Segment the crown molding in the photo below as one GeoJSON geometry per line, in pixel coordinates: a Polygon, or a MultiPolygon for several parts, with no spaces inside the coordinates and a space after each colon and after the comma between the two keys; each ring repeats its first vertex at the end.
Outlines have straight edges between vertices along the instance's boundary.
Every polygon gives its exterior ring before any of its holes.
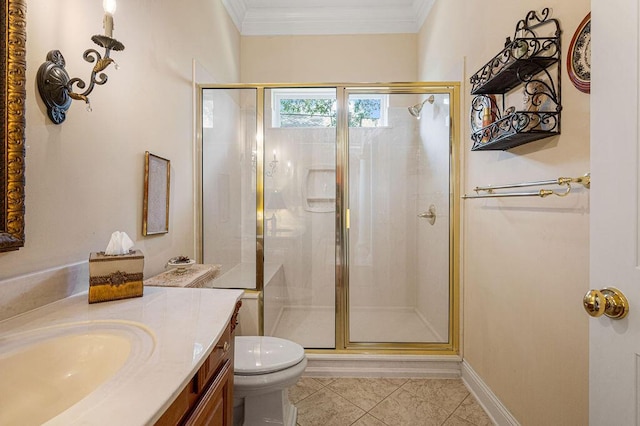
{"type": "Polygon", "coordinates": [[[238,31],[242,32],[243,21],[245,16],[247,12],[247,6],[245,0],[221,0],[224,6],[235,25],[238,31]]]}
{"type": "Polygon", "coordinates": [[[317,1],[286,0],[270,1],[270,7],[266,7],[257,0],[222,0],[224,5],[240,33],[246,36],[269,35],[307,35],[417,33],[422,26],[435,0],[343,0],[339,2],[327,0],[323,2],[317,1]]]}
{"type": "Polygon", "coordinates": [[[417,32],[419,32],[421,28],[429,14],[436,0],[415,0],[414,3],[414,9],[416,14],[418,26],[417,32]]]}

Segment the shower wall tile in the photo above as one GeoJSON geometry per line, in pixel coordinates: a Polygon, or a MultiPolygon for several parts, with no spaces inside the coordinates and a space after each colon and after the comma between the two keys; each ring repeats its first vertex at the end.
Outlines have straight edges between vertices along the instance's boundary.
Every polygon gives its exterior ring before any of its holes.
{"type": "Polygon", "coordinates": [[[432,226],[425,220],[421,220],[418,229],[418,250],[421,254],[421,261],[418,265],[418,280],[423,284],[417,287],[417,310],[429,327],[444,341],[448,339],[449,263],[449,231],[450,227],[449,204],[449,153],[448,138],[449,130],[444,118],[445,111],[434,110],[434,114],[424,116],[420,123],[420,129],[422,145],[423,177],[419,182],[418,193],[418,211],[426,211],[432,203],[436,209],[436,222],[432,226]]]}
{"type": "Polygon", "coordinates": [[[264,312],[263,322],[265,335],[273,335],[275,328],[284,308],[285,303],[286,285],[284,268],[278,264],[277,271],[269,281],[264,284],[266,284],[263,291],[264,305],[263,313],[264,312]]]}
{"type": "Polygon", "coordinates": [[[353,306],[371,307],[378,306],[412,306],[415,299],[415,276],[411,267],[415,253],[411,248],[415,246],[415,233],[406,226],[413,201],[412,196],[416,191],[411,170],[416,170],[415,144],[412,143],[413,125],[405,126],[406,109],[390,108],[390,119],[394,126],[372,130],[368,129],[351,129],[349,141],[362,148],[352,155],[350,165],[351,185],[350,192],[352,207],[352,222],[350,239],[351,249],[356,251],[351,257],[350,301],[353,306]]]}
{"type": "Polygon", "coordinates": [[[276,151],[279,163],[286,165],[272,176],[265,179],[265,191],[276,190],[281,191],[287,205],[287,211],[278,213],[278,227],[287,228],[287,233],[274,236],[266,234],[265,239],[265,258],[270,262],[276,257],[284,266],[287,285],[284,304],[292,306],[334,306],[335,289],[334,285],[335,267],[335,217],[333,213],[321,213],[309,212],[304,209],[303,188],[307,169],[316,166],[329,166],[335,163],[335,130],[324,129],[287,128],[289,129],[268,129],[265,138],[265,152],[276,151]]]}
{"type": "Polygon", "coordinates": [[[256,189],[247,184],[246,171],[250,158],[243,143],[243,138],[247,112],[242,110],[237,98],[231,95],[241,93],[237,91],[217,90],[208,93],[215,107],[211,112],[209,127],[203,128],[202,139],[202,147],[203,165],[202,170],[203,196],[202,200],[203,224],[202,236],[203,240],[203,263],[222,264],[222,274],[241,262],[246,249],[247,240],[253,240],[255,250],[255,204],[251,205],[245,202],[256,189]],[[248,223],[250,219],[249,215],[253,215],[253,224],[248,223]],[[244,231],[243,226],[250,226],[244,231]]]}

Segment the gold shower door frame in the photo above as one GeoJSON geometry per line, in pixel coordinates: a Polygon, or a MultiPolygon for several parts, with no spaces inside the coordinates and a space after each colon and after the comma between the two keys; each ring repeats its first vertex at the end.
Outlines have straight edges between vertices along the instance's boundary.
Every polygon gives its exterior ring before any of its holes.
{"type": "MultiPolygon", "coordinates": [[[[264,334],[264,309],[262,293],[264,286],[264,140],[264,108],[265,90],[281,88],[327,88],[336,89],[337,102],[336,149],[336,184],[335,237],[336,242],[335,305],[335,349],[306,349],[308,353],[328,354],[333,353],[355,353],[452,355],[458,354],[460,338],[459,248],[460,206],[459,184],[461,119],[460,112],[460,82],[412,82],[408,83],[360,83],[254,84],[198,85],[198,106],[200,110],[195,124],[201,129],[202,89],[256,89],[256,147],[257,153],[256,176],[256,290],[259,294],[259,324],[260,334],[264,334]],[[349,341],[349,241],[348,206],[349,194],[349,149],[348,100],[349,94],[449,94],[449,110],[450,121],[449,166],[449,210],[450,214],[449,233],[449,314],[448,343],[369,343],[349,341]]],[[[200,145],[202,133],[197,131],[200,145]]]]}

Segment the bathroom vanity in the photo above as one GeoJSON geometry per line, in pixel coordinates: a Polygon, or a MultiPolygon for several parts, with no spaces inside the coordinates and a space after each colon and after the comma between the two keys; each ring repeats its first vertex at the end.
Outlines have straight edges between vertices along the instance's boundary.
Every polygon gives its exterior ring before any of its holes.
{"type": "Polygon", "coordinates": [[[234,346],[234,333],[241,301],[238,301],[231,319],[220,338],[216,343],[212,352],[171,405],[155,424],[159,426],[192,425],[204,425],[231,426],[233,422],[233,376],[234,346]]]}
{"type": "Polygon", "coordinates": [[[3,379],[0,384],[0,424],[98,425],[192,424],[230,425],[232,412],[233,364],[233,330],[242,290],[145,287],[144,297],[88,305],[85,292],[0,322],[0,375],[3,379]]]}

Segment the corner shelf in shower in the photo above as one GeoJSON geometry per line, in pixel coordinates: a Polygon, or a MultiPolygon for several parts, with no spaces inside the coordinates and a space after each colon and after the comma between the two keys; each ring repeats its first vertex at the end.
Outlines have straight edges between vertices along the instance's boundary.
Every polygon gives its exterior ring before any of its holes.
{"type": "Polygon", "coordinates": [[[334,212],[336,199],[335,194],[335,175],[336,171],[335,167],[326,165],[309,166],[305,170],[305,175],[303,182],[302,190],[305,210],[310,212],[321,213],[334,212]]]}
{"type": "Polygon", "coordinates": [[[561,60],[560,29],[559,22],[555,19],[549,19],[550,10],[546,7],[539,15],[534,11],[528,12],[525,18],[517,23],[513,41],[508,37],[504,49],[494,57],[470,78],[472,95],[477,95],[472,99],[471,114],[471,138],[473,143],[472,150],[506,150],[526,143],[560,134],[560,113],[562,108],[560,94],[560,64],[561,60]],[[522,111],[513,107],[505,108],[505,96],[516,87],[521,87],[526,103],[522,111]],[[552,76],[548,68],[557,63],[557,74],[552,76]],[[484,121],[487,107],[490,111],[490,124],[484,121]],[[494,95],[502,95],[502,104],[500,107],[494,95]],[[550,36],[539,36],[544,31],[550,36]]]}

